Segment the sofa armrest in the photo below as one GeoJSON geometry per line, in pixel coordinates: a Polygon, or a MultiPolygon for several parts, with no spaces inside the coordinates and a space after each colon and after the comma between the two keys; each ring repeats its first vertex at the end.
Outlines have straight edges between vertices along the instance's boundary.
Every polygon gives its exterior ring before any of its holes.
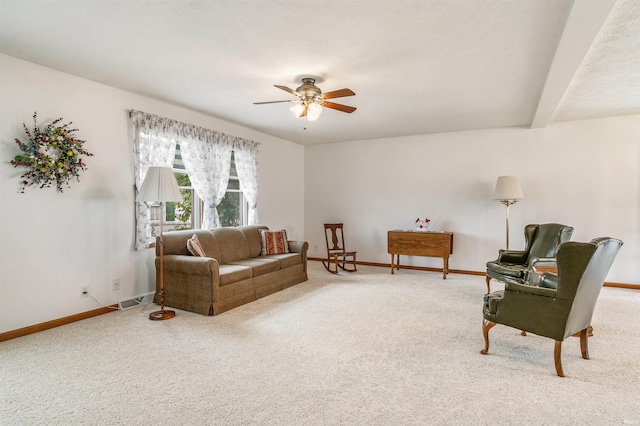
{"type": "Polygon", "coordinates": [[[288,243],[289,248],[290,252],[302,253],[304,251],[306,252],[308,249],[308,243],[305,241],[297,241],[289,240],[288,243]]]}
{"type": "Polygon", "coordinates": [[[305,272],[307,271],[307,258],[308,246],[309,248],[308,242],[304,241],[299,241],[289,240],[288,243],[289,247],[289,251],[295,253],[301,253],[303,267],[305,272]]]}
{"type": "MultiPolygon", "coordinates": [[[[213,303],[219,299],[220,275],[218,261],[214,258],[185,255],[164,255],[164,284],[167,291],[167,305],[207,315],[213,315],[213,303]]],[[[156,286],[158,289],[158,275],[160,259],[158,256],[155,260],[156,272],[156,286]]]]}
{"type": "MultiPolygon", "coordinates": [[[[195,275],[208,275],[219,276],[219,265],[217,260],[213,258],[181,255],[163,255],[164,263],[164,268],[165,272],[177,272],[195,275]]],[[[159,266],[160,257],[156,258],[156,266],[159,266]]]]}

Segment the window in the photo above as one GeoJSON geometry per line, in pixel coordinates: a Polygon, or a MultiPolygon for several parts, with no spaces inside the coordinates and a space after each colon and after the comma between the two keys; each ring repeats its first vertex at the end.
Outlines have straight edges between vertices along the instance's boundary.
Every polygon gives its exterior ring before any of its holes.
{"type": "Polygon", "coordinates": [[[223,227],[228,226],[239,226],[247,223],[247,209],[243,194],[240,189],[240,184],[235,163],[234,153],[232,152],[230,175],[226,194],[217,208],[221,224],[223,227]]]}
{"type": "Polygon", "coordinates": [[[151,166],[172,166],[182,194],[182,201],[168,203],[164,209],[155,208],[144,202],[135,202],[135,250],[145,250],[158,233],[160,223],[166,224],[168,229],[191,229],[259,223],[257,208],[257,153],[259,143],[219,132],[136,110],[130,110],[133,158],[134,186],[137,190],[144,181],[144,171],[151,166]],[[203,195],[204,199],[200,201],[195,189],[203,195]],[[232,175],[227,178],[230,169],[232,175]],[[239,190],[241,181],[243,190],[239,190]]]}
{"type": "MultiPolygon", "coordinates": [[[[175,176],[183,198],[182,202],[166,202],[163,232],[176,230],[195,229],[201,228],[203,207],[202,201],[198,196],[191,184],[190,178],[182,162],[179,143],[177,143],[173,167],[175,176]]],[[[230,175],[226,194],[217,208],[222,227],[240,226],[247,224],[247,205],[241,190],[233,153],[232,154],[230,175]]],[[[159,217],[157,220],[151,219],[152,232],[153,236],[159,235],[159,217]]]]}

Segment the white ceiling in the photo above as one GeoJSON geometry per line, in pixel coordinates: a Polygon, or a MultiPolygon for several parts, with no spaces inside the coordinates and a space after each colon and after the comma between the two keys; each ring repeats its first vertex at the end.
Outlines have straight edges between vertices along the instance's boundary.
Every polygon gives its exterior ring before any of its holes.
{"type": "Polygon", "coordinates": [[[550,122],[640,113],[640,0],[266,0],[0,0],[0,52],[105,84],[180,105],[298,143],[310,144],[501,127],[544,127],[550,122]],[[317,78],[316,84],[325,92],[349,87],[357,96],[332,100],[358,108],[352,115],[327,109],[315,123],[293,118],[286,103],[255,106],[252,102],[291,99],[289,94],[272,86],[277,83],[295,89],[304,75],[317,78]]]}

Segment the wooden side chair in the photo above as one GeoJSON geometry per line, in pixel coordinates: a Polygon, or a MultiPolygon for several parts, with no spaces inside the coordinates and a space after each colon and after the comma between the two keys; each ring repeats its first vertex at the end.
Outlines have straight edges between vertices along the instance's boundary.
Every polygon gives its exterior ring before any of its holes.
{"type": "Polygon", "coordinates": [[[327,260],[322,263],[330,273],[337,274],[339,268],[347,272],[353,272],[357,271],[356,266],[356,251],[346,251],[345,248],[344,236],[342,223],[332,223],[328,224],[324,224],[324,228],[327,251],[327,260]]]}

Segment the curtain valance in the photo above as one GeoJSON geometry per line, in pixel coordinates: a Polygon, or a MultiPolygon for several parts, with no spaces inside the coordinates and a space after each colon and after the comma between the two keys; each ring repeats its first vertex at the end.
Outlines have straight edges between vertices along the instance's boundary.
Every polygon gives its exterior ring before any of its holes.
{"type": "Polygon", "coordinates": [[[213,130],[167,118],[144,112],[135,110],[130,110],[130,117],[135,128],[144,131],[155,134],[161,134],[166,137],[185,138],[190,138],[212,143],[219,142],[231,142],[234,149],[244,148],[257,149],[260,143],[213,130]]]}

